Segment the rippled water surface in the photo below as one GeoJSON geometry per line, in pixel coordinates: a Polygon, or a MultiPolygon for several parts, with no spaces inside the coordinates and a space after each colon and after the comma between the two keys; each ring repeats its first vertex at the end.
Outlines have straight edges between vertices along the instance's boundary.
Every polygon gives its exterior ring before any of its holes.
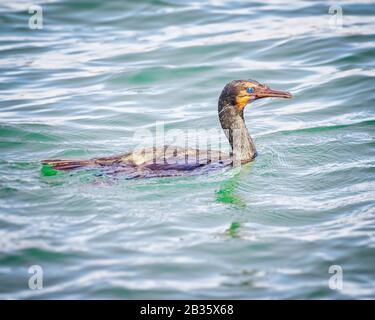
{"type": "Polygon", "coordinates": [[[43,30],[28,29],[30,2],[17,0],[0,3],[0,298],[121,298],[257,298],[261,299],[300,298],[375,298],[374,121],[375,82],[374,57],[375,6],[373,1],[337,1],[343,11],[342,26],[329,15],[329,1],[226,1],[222,0],[200,1],[188,0],[88,1],[62,0],[38,1],[43,10],[43,30]],[[156,122],[164,122],[166,129],[218,129],[217,100],[224,85],[231,80],[251,78],[294,93],[293,100],[260,100],[247,107],[244,118],[260,153],[255,161],[238,171],[230,170],[190,177],[130,180],[83,171],[53,175],[41,171],[40,159],[53,158],[86,158],[116,154],[136,147],[135,131],[154,128],[156,122]],[[28,267],[39,264],[43,270],[43,290],[30,290],[28,267]],[[341,266],[343,273],[343,290],[331,290],[328,285],[331,265],[341,266]]]}

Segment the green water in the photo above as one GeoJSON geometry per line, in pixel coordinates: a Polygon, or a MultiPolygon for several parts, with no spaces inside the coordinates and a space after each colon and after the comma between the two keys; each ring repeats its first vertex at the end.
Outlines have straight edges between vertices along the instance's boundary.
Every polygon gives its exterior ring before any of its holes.
{"type": "Polygon", "coordinates": [[[209,298],[257,298],[262,299],[301,298],[327,299],[346,298],[375,298],[374,121],[375,84],[374,57],[375,6],[373,1],[338,1],[343,10],[343,26],[330,24],[329,3],[325,1],[297,1],[287,4],[281,1],[175,1],[169,0],[139,1],[77,1],[73,0],[37,1],[43,7],[43,30],[29,30],[28,0],[0,3],[0,298],[79,298],[152,299],[209,298]],[[259,100],[246,108],[245,119],[260,154],[255,161],[238,171],[230,170],[190,177],[129,180],[124,177],[84,171],[56,173],[46,168],[41,171],[40,160],[52,158],[87,158],[121,153],[135,147],[134,132],[141,129],[154,129],[155,123],[163,121],[167,130],[218,128],[217,99],[224,85],[231,80],[251,78],[293,93],[293,100],[259,100]],[[43,290],[30,290],[28,268],[37,264],[43,268],[43,290]],[[328,285],[331,265],[341,266],[343,273],[343,290],[333,290],[328,285]]]}

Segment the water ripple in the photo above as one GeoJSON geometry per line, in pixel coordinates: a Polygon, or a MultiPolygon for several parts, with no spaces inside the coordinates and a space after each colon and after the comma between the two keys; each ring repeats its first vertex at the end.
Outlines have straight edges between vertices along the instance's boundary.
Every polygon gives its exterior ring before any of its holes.
{"type": "Polygon", "coordinates": [[[48,0],[39,2],[43,8],[44,30],[30,30],[27,26],[29,1],[4,2],[0,4],[2,30],[0,43],[0,298],[166,298],[259,298],[263,299],[292,298],[375,298],[373,264],[375,242],[374,181],[374,39],[375,11],[372,1],[339,1],[344,11],[343,27],[331,28],[327,1],[294,1],[287,6],[281,1],[171,1],[167,0],[121,1],[48,0]],[[256,161],[237,170],[225,170],[216,174],[188,177],[129,181],[124,177],[107,176],[88,171],[66,172],[51,176],[42,176],[39,161],[48,158],[85,158],[120,153],[135,147],[134,132],[140,129],[153,129],[156,121],[164,121],[167,129],[219,128],[216,105],[221,88],[231,79],[252,78],[293,93],[293,100],[260,100],[247,107],[244,118],[260,153],[256,161]],[[28,267],[35,264],[43,266],[46,286],[39,292],[27,288],[28,267]],[[345,280],[343,292],[331,290],[327,287],[329,265],[342,265],[345,280]]]}

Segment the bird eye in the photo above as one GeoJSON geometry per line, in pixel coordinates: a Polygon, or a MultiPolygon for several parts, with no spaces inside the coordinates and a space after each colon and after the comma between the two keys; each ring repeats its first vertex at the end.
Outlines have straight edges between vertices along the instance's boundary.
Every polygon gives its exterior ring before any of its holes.
{"type": "Polygon", "coordinates": [[[253,93],[254,91],[254,89],[249,87],[248,89],[247,87],[247,92],[249,93],[253,93]]]}

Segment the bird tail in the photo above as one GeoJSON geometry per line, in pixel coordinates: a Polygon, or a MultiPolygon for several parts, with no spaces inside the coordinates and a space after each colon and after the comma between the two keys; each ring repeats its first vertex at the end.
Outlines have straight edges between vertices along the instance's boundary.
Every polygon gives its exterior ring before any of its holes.
{"type": "Polygon", "coordinates": [[[70,170],[84,167],[92,165],[96,164],[95,163],[95,161],[91,160],[69,160],[54,159],[50,160],[43,160],[40,162],[44,165],[49,165],[52,169],[57,170],[70,170]]]}

